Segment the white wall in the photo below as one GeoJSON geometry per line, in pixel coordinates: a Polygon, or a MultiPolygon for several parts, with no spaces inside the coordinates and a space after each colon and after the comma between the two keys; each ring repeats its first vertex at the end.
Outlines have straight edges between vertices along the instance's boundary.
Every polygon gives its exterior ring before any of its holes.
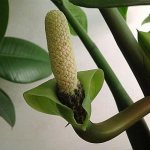
{"type": "MultiPolygon", "coordinates": [[[[132,150],[125,132],[112,140],[101,144],[91,144],[84,141],[76,135],[71,126],[65,127],[67,122],[61,118],[40,113],[29,107],[25,102],[22,96],[23,92],[49,79],[48,78],[41,81],[31,84],[24,85],[11,83],[0,78],[1,87],[6,91],[12,99],[16,110],[16,123],[13,129],[0,118],[0,150],[60,150],[58,149],[67,150],[82,150],[80,149],[97,150],[103,149],[110,150],[132,150]]],[[[7,33],[8,36],[13,36],[29,40],[36,43],[47,50],[44,27],[44,18],[47,11],[57,8],[48,0],[10,0],[10,18],[7,33]]],[[[134,101],[136,101],[143,97],[142,93],[133,75],[113,39],[102,17],[96,9],[84,9],[87,13],[89,21],[89,34],[96,43],[112,67],[125,88],[134,101]]],[[[91,121],[97,122],[105,120],[118,112],[112,96],[106,84],[104,84],[102,90],[96,98],[92,105],[92,114],[91,121]]],[[[83,70],[96,68],[96,66],[83,45],[77,37],[72,37],[78,68],[78,70],[83,70]]],[[[149,25],[140,26],[141,21],[149,14],[150,7],[142,7],[130,8],[129,11],[128,24],[136,35],[136,29],[150,30],[149,25]]],[[[150,128],[150,115],[147,115],[145,118],[150,128]]]]}

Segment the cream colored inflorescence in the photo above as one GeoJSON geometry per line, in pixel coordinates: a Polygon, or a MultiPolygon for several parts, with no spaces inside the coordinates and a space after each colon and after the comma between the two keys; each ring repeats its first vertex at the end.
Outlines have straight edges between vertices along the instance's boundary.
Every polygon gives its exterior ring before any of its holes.
{"type": "Polygon", "coordinates": [[[47,40],[48,48],[50,56],[51,63],[53,72],[55,77],[60,91],[63,92],[70,94],[74,94],[74,90],[77,89],[77,85],[79,81],[78,82],[77,76],[77,72],[76,68],[75,59],[71,42],[70,37],[70,33],[67,20],[63,13],[61,11],[57,10],[53,10],[49,12],[48,12],[45,19],[45,27],[47,40]]]}

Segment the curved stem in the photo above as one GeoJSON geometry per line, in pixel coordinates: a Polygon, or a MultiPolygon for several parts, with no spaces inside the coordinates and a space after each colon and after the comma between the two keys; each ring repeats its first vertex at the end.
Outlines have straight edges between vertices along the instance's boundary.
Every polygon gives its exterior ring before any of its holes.
{"type": "Polygon", "coordinates": [[[149,59],[144,52],[134,37],[132,33],[127,25],[125,21],[119,12],[117,8],[107,8],[103,9],[100,9],[100,11],[110,29],[121,51],[125,57],[129,65],[138,81],[145,96],[146,96],[150,95],[150,79],[147,79],[147,72],[145,71],[146,67],[149,68],[150,63],[149,59]]]}
{"type": "MultiPolygon", "coordinates": [[[[90,122],[88,127],[86,131],[80,130],[75,128],[76,133],[83,139],[86,141],[93,143],[99,143],[104,142],[110,140],[118,135],[134,124],[143,117],[150,112],[150,96],[149,96],[133,104],[129,107],[116,115],[105,121],[100,123],[95,124],[90,122]]],[[[149,143],[149,147],[150,145],[150,134],[148,139],[149,143]]],[[[143,149],[146,150],[148,149],[143,149]]],[[[149,148],[148,146],[147,148],[149,148]]]]}

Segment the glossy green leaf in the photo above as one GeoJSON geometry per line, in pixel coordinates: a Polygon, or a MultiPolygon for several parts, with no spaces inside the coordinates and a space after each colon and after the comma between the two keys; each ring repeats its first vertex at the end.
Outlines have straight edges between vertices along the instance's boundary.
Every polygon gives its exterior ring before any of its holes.
{"type": "Polygon", "coordinates": [[[145,32],[139,31],[138,34],[138,41],[141,46],[148,57],[150,60],[150,33],[149,32],[145,32]]]}
{"type": "Polygon", "coordinates": [[[149,5],[150,3],[150,1],[148,0],[68,0],[71,2],[76,5],[83,6],[81,7],[96,8],[101,8],[116,7],[121,7],[128,6],[143,5],[149,5]]]}
{"type": "MultiPolygon", "coordinates": [[[[85,30],[87,33],[87,18],[85,12],[79,7],[74,5],[67,0],[66,0],[62,3],[64,3],[64,5],[71,13],[76,19],[85,30]]],[[[78,35],[76,33],[70,24],[69,25],[70,31],[72,35],[78,35]]]]}
{"type": "Polygon", "coordinates": [[[24,93],[24,97],[27,103],[33,108],[41,112],[53,115],[56,115],[61,116],[65,119],[71,124],[75,127],[80,128],[84,130],[86,129],[91,113],[91,103],[100,90],[103,84],[104,78],[103,71],[99,69],[95,69],[95,70],[84,71],[78,72],[78,78],[83,86],[83,88],[85,92],[85,97],[82,105],[85,110],[86,110],[87,114],[87,116],[83,124],[77,124],[74,118],[74,115],[72,110],[68,107],[62,104],[58,99],[56,93],[56,83],[55,79],[50,80],[35,88],[28,91],[24,93]]]}
{"type": "Polygon", "coordinates": [[[24,83],[29,83],[46,77],[50,75],[51,73],[50,63],[48,53],[43,50],[42,48],[28,41],[16,38],[8,37],[6,37],[1,41],[0,46],[0,77],[13,82],[24,83]]]}
{"type": "Polygon", "coordinates": [[[149,16],[145,18],[143,22],[142,21],[142,25],[148,23],[150,23],[150,13],[149,16]]]}
{"type": "Polygon", "coordinates": [[[126,21],[127,15],[128,7],[119,7],[118,9],[120,13],[123,17],[126,21]]]}
{"type": "Polygon", "coordinates": [[[8,124],[13,127],[15,123],[15,113],[14,106],[11,100],[5,92],[0,89],[0,116],[4,119],[5,119],[8,124]]]}
{"type": "Polygon", "coordinates": [[[1,0],[0,3],[0,42],[3,37],[6,31],[8,22],[9,12],[9,7],[8,0],[1,0]]]}

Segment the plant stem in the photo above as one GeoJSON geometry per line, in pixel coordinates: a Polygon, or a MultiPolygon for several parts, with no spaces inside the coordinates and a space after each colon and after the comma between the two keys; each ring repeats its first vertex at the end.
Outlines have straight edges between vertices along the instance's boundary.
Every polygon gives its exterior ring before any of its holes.
{"type": "MultiPolygon", "coordinates": [[[[129,64],[139,83],[144,94],[145,96],[150,95],[150,76],[148,79],[147,76],[147,72],[145,71],[146,67],[145,69],[143,62],[144,58],[148,61],[149,58],[146,58],[145,54],[142,52],[144,52],[137,42],[127,25],[125,21],[116,8],[107,8],[105,9],[100,9],[100,11],[103,16],[113,35],[119,47],[126,59],[129,64]]],[[[127,134],[129,138],[131,144],[134,150],[146,149],[146,147],[148,147],[150,140],[149,142],[150,137],[150,133],[148,128],[146,124],[145,125],[141,122],[139,122],[132,127],[127,130],[127,134]],[[143,126],[143,128],[140,127],[143,126]]],[[[147,67],[148,67],[149,63],[146,63],[147,67]]]]}
{"type": "MultiPolygon", "coordinates": [[[[129,106],[133,103],[131,99],[125,90],[116,76],[107,62],[95,44],[90,38],[80,24],[76,20],[72,15],[68,9],[62,4],[64,3],[57,3],[57,1],[56,0],[52,0],[52,1],[65,15],[72,26],[76,32],[87,49],[93,59],[99,68],[103,69],[103,70],[105,74],[105,79],[114,97],[119,110],[120,111],[121,111],[129,106]]],[[[148,128],[145,123],[144,120],[142,120],[137,123],[139,125],[138,129],[136,126],[136,128],[132,127],[132,131],[133,131],[132,135],[134,135],[135,131],[142,129],[142,135],[145,135],[144,136],[143,140],[142,138],[140,139],[141,141],[139,144],[139,145],[143,145],[141,143],[145,144],[144,142],[146,138],[149,138],[150,136],[149,132],[147,132],[148,130],[148,128]]],[[[132,136],[131,137],[130,141],[134,141],[132,139],[133,137],[136,138],[136,137],[132,136]]],[[[147,144],[145,145],[149,145],[149,143],[145,143],[147,144]]],[[[141,135],[138,135],[139,138],[141,135]]],[[[100,131],[96,131],[94,132],[98,132],[100,131]]],[[[129,134],[128,132],[127,130],[127,134],[129,134]]],[[[130,139],[130,136],[129,137],[130,139]]]]}
{"type": "Polygon", "coordinates": [[[126,59],[136,78],[145,96],[146,96],[150,95],[150,77],[148,80],[147,78],[147,74],[150,74],[150,72],[146,73],[145,69],[148,68],[150,68],[150,61],[148,57],[147,57],[130,30],[126,23],[124,19],[119,12],[117,8],[103,8],[105,9],[100,9],[100,11],[110,29],[121,51],[126,59]],[[146,64],[145,62],[146,60],[146,64]]]}
{"type": "MultiPolygon", "coordinates": [[[[131,126],[142,117],[146,114],[150,112],[150,96],[149,96],[133,104],[126,109],[114,116],[105,121],[101,122],[97,124],[94,124],[90,122],[88,128],[84,131],[80,129],[77,129],[75,128],[76,133],[82,138],[87,141],[93,143],[98,143],[107,141],[113,138],[123,132],[123,131],[131,126]]],[[[150,140],[150,138],[148,138],[147,141],[149,144],[145,145],[142,146],[144,147],[139,147],[138,150],[148,150],[150,145],[150,140]]],[[[135,142],[137,142],[136,140],[135,142]]],[[[140,142],[139,140],[138,142],[140,142]]]]}

